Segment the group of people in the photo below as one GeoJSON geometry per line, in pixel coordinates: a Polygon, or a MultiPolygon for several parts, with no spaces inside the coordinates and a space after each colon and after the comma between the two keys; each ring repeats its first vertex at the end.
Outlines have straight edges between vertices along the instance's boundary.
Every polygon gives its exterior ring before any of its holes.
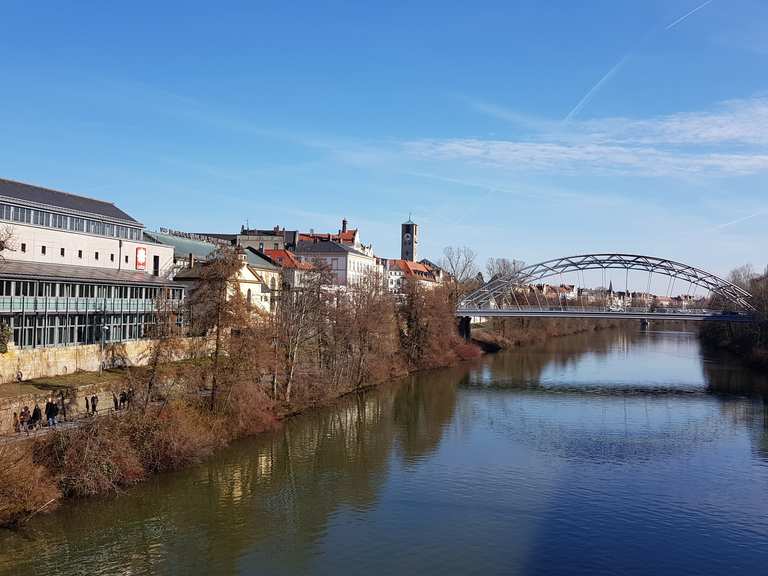
{"type": "MultiPolygon", "coordinates": [[[[112,392],[112,395],[114,410],[120,410],[127,409],[130,405],[132,401],[134,392],[132,386],[126,390],[121,390],[119,394],[112,392]]],[[[87,396],[85,397],[86,413],[93,415],[97,414],[99,400],[98,396],[94,394],[90,398],[87,396]]]]}
{"type": "Polygon", "coordinates": [[[30,411],[29,406],[24,406],[20,413],[14,412],[13,416],[14,422],[14,431],[18,433],[24,432],[28,434],[32,431],[42,427],[44,424],[51,428],[57,425],[60,415],[66,420],[66,407],[63,393],[60,393],[60,403],[52,396],[47,399],[43,410],[35,400],[34,408],[30,411]]]}
{"type": "MultiPolygon", "coordinates": [[[[17,434],[24,432],[28,434],[32,431],[46,426],[54,428],[62,417],[66,421],[66,406],[64,394],[60,391],[58,400],[53,396],[48,398],[43,409],[36,400],[32,411],[28,406],[24,406],[20,413],[13,412],[13,420],[14,430],[17,434]]],[[[113,391],[112,396],[115,411],[122,410],[129,408],[133,400],[134,394],[134,388],[130,387],[126,390],[121,390],[118,395],[113,391]]],[[[98,409],[99,399],[98,395],[85,396],[86,415],[96,416],[98,409]]]]}
{"type": "Polygon", "coordinates": [[[112,396],[113,398],[114,410],[120,410],[129,408],[131,403],[133,399],[134,391],[131,386],[127,391],[123,390],[117,395],[113,392],[112,396]]]}

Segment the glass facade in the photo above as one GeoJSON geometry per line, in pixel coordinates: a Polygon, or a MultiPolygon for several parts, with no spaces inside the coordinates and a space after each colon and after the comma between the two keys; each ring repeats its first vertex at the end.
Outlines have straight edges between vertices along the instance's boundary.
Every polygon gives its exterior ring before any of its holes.
{"type": "Polygon", "coordinates": [[[181,302],[184,296],[183,288],[152,286],[0,279],[0,320],[12,329],[14,345],[20,348],[91,344],[139,339],[147,336],[147,329],[155,323],[155,302],[158,297],[164,296],[170,299],[178,312],[177,322],[181,323],[181,302]]]}
{"type": "Polygon", "coordinates": [[[98,220],[67,215],[39,209],[22,207],[0,202],[0,220],[34,225],[49,228],[138,241],[142,240],[142,228],[138,226],[134,227],[114,224],[98,220]]]}

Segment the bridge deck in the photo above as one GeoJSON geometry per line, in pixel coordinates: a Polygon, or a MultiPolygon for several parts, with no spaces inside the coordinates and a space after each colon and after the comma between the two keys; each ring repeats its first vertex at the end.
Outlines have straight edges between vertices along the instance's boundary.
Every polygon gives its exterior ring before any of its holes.
{"type": "Polygon", "coordinates": [[[740,313],[724,313],[719,311],[701,310],[681,311],[613,310],[569,308],[536,309],[520,308],[500,309],[478,308],[458,308],[455,315],[460,317],[505,318],[588,318],[603,319],[652,320],[720,321],[735,322],[749,322],[753,320],[752,315],[740,313]]]}

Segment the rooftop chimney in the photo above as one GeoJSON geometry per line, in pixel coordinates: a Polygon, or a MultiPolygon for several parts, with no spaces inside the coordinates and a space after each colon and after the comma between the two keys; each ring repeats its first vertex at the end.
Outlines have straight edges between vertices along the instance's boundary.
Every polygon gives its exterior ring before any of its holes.
{"type": "Polygon", "coordinates": [[[347,227],[348,223],[346,218],[345,217],[342,221],[342,227],[341,232],[343,233],[347,232],[347,227]]]}

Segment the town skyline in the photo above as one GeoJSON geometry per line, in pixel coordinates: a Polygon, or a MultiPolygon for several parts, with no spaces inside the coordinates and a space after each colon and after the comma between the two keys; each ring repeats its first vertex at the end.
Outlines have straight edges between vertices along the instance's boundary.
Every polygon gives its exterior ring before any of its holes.
{"type": "Polygon", "coordinates": [[[334,5],[328,9],[232,6],[212,20],[200,7],[182,13],[173,4],[153,9],[150,20],[139,10],[41,7],[33,12],[21,3],[10,3],[0,52],[15,56],[4,59],[3,74],[15,88],[1,96],[0,118],[13,144],[0,159],[1,177],[111,201],[140,216],[149,229],[236,231],[240,226],[332,230],[346,217],[381,254],[399,254],[397,228],[411,212],[422,229],[421,255],[436,260],[445,245],[468,245],[477,251],[481,265],[489,257],[517,258],[531,263],[570,254],[608,251],[649,254],[686,262],[722,275],[741,263],[765,268],[768,105],[764,78],[752,72],[764,66],[768,54],[758,26],[768,9],[756,1],[739,2],[735,11],[723,2],[678,1],[628,5],[549,6],[523,1],[512,8],[490,4],[458,19],[452,6],[358,10],[334,5]]]}

